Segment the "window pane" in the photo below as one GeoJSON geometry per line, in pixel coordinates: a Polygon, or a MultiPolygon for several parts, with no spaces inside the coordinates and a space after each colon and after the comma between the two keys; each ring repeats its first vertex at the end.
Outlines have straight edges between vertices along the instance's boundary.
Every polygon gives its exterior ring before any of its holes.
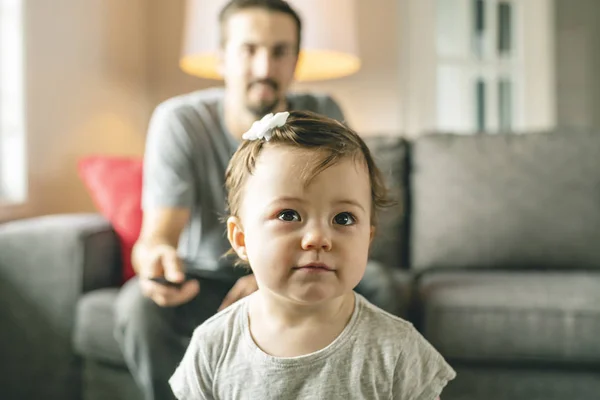
{"type": "Polygon", "coordinates": [[[27,183],[26,179],[24,106],[23,99],[23,49],[22,0],[0,0],[0,201],[20,202],[25,200],[27,183]]]}
{"type": "Polygon", "coordinates": [[[469,5],[472,0],[437,0],[436,14],[437,33],[436,37],[437,45],[437,52],[440,57],[449,57],[465,59],[470,56],[471,51],[470,44],[471,32],[469,27],[470,15],[469,5]]]}
{"type": "Polygon", "coordinates": [[[458,133],[471,133],[475,130],[474,117],[474,107],[473,109],[474,97],[471,89],[473,82],[473,76],[470,69],[462,66],[454,65],[439,65],[437,73],[437,127],[442,130],[458,133]]]}
{"type": "Polygon", "coordinates": [[[0,158],[4,175],[2,178],[2,195],[12,202],[20,202],[25,200],[27,191],[26,182],[27,184],[25,164],[25,144],[21,132],[10,132],[5,132],[3,140],[3,146],[0,158]]]}
{"type": "Polygon", "coordinates": [[[510,56],[511,49],[512,43],[511,39],[512,37],[512,12],[511,3],[504,1],[498,3],[498,52],[500,56],[510,56]]]}
{"type": "Polygon", "coordinates": [[[484,53],[485,41],[485,4],[484,0],[472,0],[473,12],[473,50],[474,54],[478,57],[483,57],[484,53]]]}
{"type": "Polygon", "coordinates": [[[512,122],[512,84],[509,78],[501,78],[498,82],[498,88],[499,124],[499,128],[501,132],[508,132],[512,130],[513,123],[512,122]]]}
{"type": "Polygon", "coordinates": [[[15,7],[16,0],[0,0],[2,7],[2,12],[0,12],[0,132],[16,129],[21,122],[22,118],[21,112],[22,96],[22,84],[21,44],[20,37],[21,33],[20,26],[21,23],[18,11],[15,7]]]}
{"type": "Polygon", "coordinates": [[[476,80],[475,87],[476,111],[476,126],[478,132],[486,132],[486,85],[485,81],[481,78],[476,80]]]}

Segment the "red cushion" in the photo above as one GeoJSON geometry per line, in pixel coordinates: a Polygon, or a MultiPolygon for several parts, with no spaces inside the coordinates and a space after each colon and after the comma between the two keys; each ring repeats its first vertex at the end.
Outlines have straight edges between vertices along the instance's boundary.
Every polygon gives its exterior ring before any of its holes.
{"type": "Polygon", "coordinates": [[[88,189],[93,200],[102,215],[110,221],[119,239],[121,246],[123,268],[122,275],[123,283],[135,275],[131,261],[132,248],[139,236],[142,220],[141,200],[142,182],[142,160],[134,158],[109,156],[90,156],[78,161],[78,171],[80,176],[88,189]]]}

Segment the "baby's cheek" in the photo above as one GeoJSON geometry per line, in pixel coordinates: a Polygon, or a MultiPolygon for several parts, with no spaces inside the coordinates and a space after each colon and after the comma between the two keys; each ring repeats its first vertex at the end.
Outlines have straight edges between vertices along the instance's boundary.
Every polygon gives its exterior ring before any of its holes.
{"type": "Polygon", "coordinates": [[[256,258],[255,260],[256,268],[260,273],[264,274],[266,279],[276,280],[279,277],[285,275],[287,271],[291,269],[292,262],[291,252],[285,250],[277,247],[278,246],[274,243],[270,246],[265,246],[255,254],[256,258]]]}
{"type": "Polygon", "coordinates": [[[349,285],[356,286],[364,276],[366,269],[367,261],[366,257],[364,260],[358,259],[352,264],[351,268],[348,268],[347,273],[346,279],[349,285]]]}

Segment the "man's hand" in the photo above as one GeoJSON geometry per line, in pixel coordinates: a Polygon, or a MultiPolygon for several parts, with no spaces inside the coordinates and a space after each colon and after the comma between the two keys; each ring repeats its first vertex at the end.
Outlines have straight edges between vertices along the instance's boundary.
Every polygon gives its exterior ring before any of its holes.
{"type": "Polygon", "coordinates": [[[218,310],[220,311],[239,300],[255,292],[258,288],[255,277],[251,274],[238,279],[238,280],[226,296],[218,310]]]}
{"type": "Polygon", "coordinates": [[[183,282],[185,278],[182,263],[178,256],[175,248],[166,244],[153,246],[153,247],[147,251],[147,255],[139,265],[138,272],[142,293],[151,299],[158,305],[164,307],[171,307],[180,305],[188,302],[198,294],[200,289],[198,280],[191,280],[186,282],[180,287],[167,286],[150,280],[150,278],[160,277],[164,276],[169,281],[178,283],[183,282]]]}

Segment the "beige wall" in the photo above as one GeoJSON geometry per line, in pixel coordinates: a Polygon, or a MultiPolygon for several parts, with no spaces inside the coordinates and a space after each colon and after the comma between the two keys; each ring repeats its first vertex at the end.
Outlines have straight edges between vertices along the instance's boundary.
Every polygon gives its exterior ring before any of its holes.
{"type": "Polygon", "coordinates": [[[559,126],[564,127],[582,129],[600,129],[600,114],[598,110],[600,106],[600,82],[597,71],[600,66],[600,47],[597,42],[600,35],[600,27],[597,22],[600,17],[600,2],[596,0],[578,0],[574,2],[565,0],[556,0],[556,91],[560,94],[557,98],[557,117],[559,126]]]}
{"type": "Polygon", "coordinates": [[[25,66],[27,139],[28,147],[29,202],[23,206],[0,209],[0,220],[12,219],[43,214],[95,210],[76,172],[76,161],[86,154],[142,155],[144,136],[150,109],[147,93],[146,32],[148,0],[54,0],[49,1],[27,1],[24,15],[25,33],[25,66]]]}
{"type": "Polygon", "coordinates": [[[148,62],[148,98],[152,107],[172,96],[220,84],[218,81],[200,79],[186,74],[179,69],[178,62],[181,48],[185,8],[185,0],[150,0],[148,14],[147,52],[148,62]]]}

